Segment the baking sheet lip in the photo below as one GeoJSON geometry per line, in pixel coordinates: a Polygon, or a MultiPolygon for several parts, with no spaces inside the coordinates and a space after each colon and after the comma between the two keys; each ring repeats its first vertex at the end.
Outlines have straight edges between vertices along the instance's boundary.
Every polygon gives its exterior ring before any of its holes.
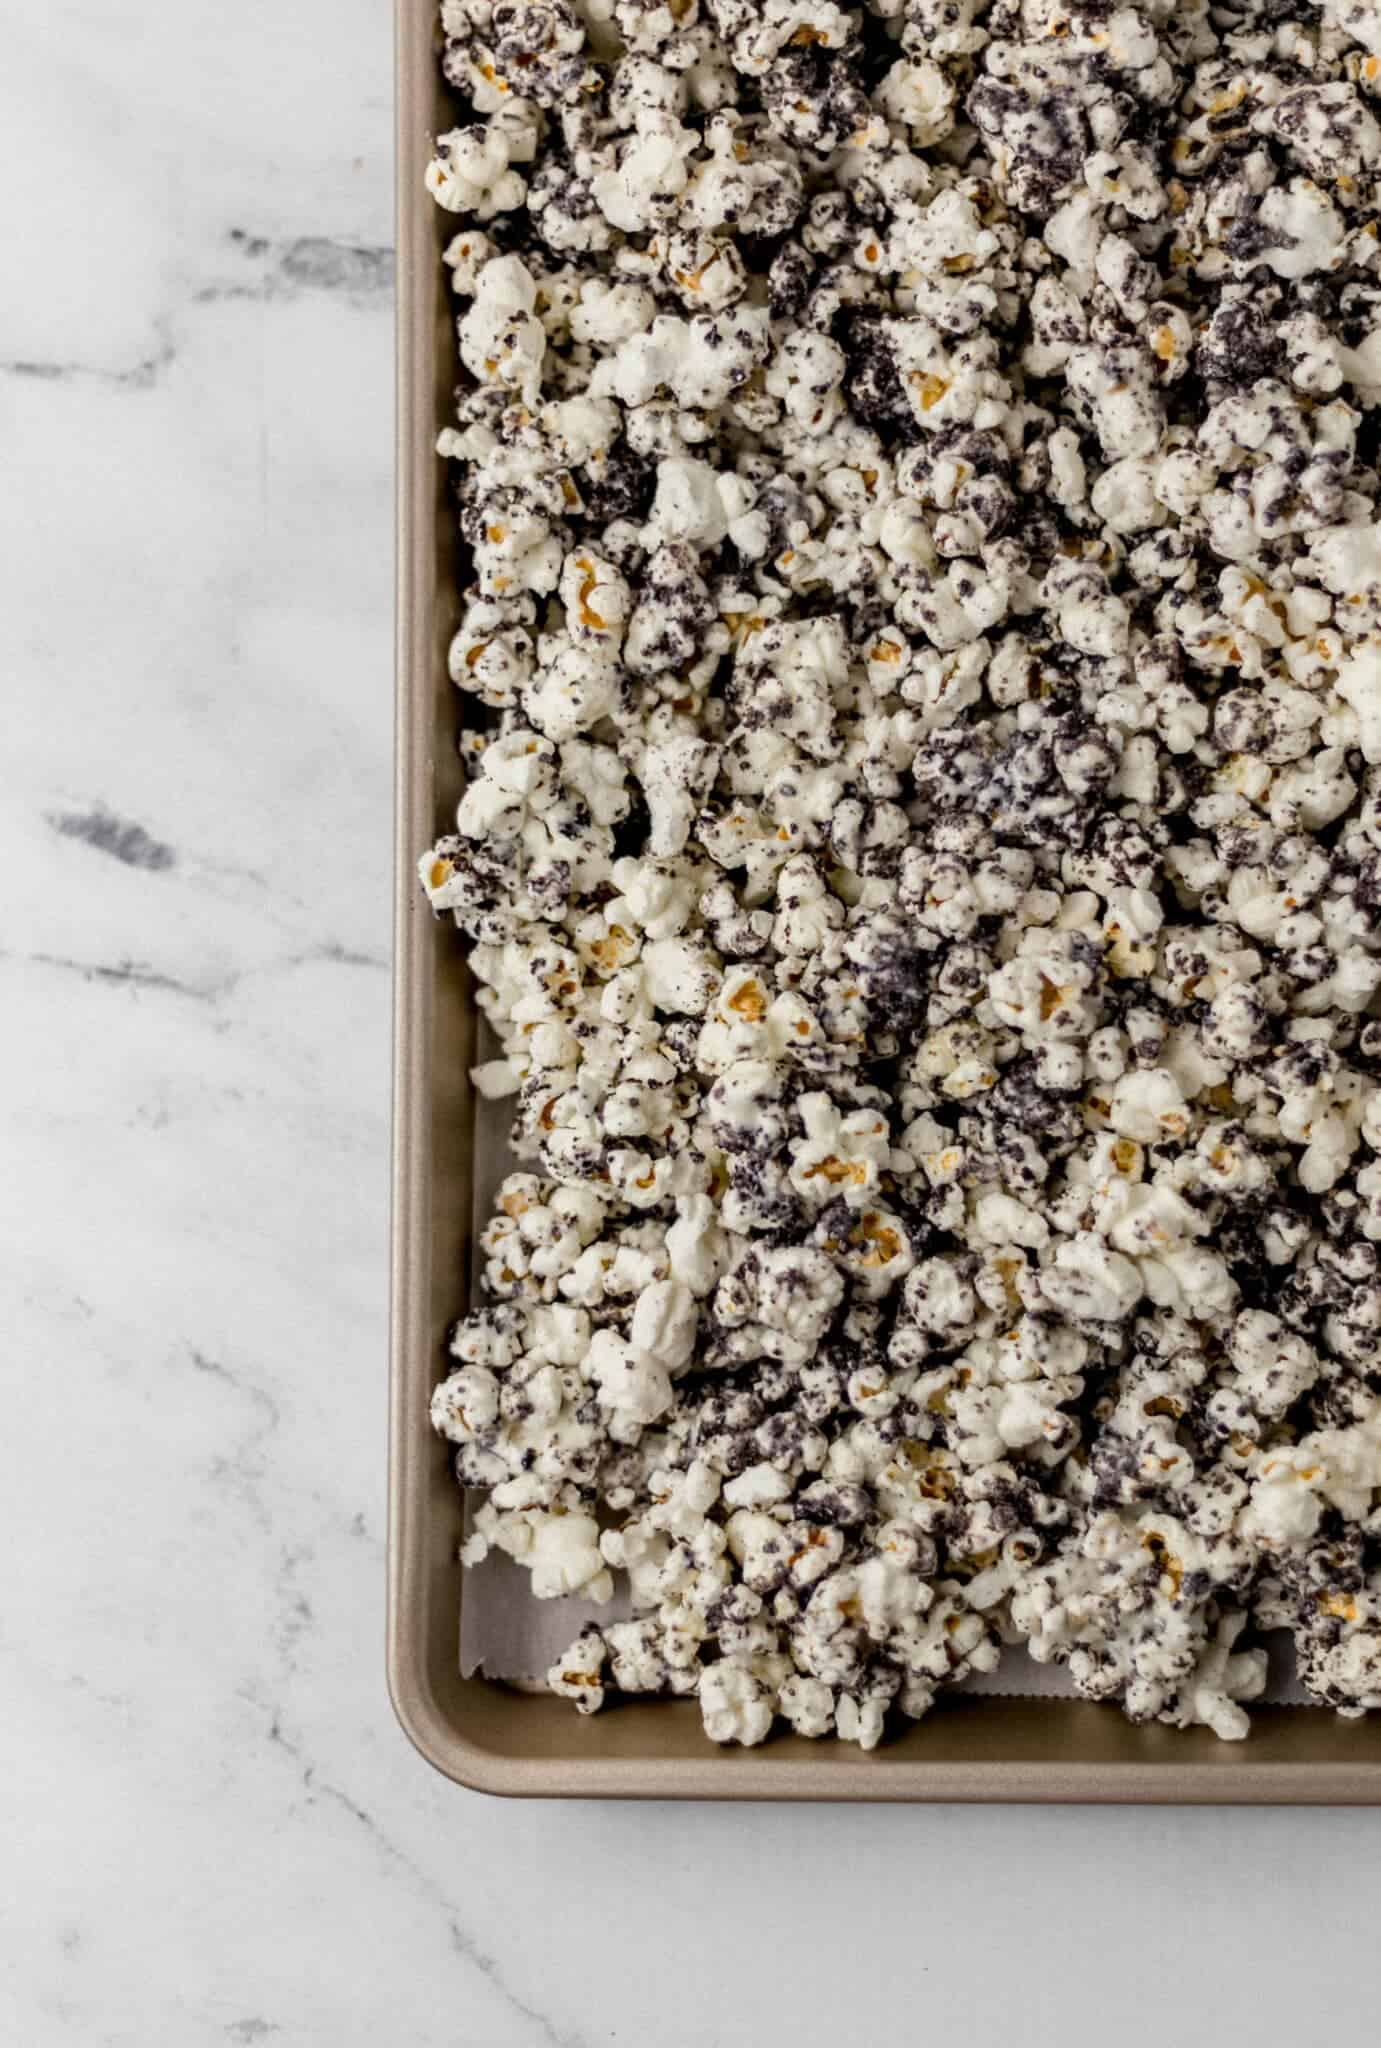
{"type": "Polygon", "coordinates": [[[1175,1765],[1149,1761],[1093,1764],[1079,1759],[1036,1765],[1026,1761],[890,1759],[884,1754],[836,1757],[825,1752],[788,1762],[775,1762],[770,1751],[723,1750],[703,1759],[609,1758],[507,1757],[471,1741],[441,1712],[413,1671],[390,1664],[390,1693],[400,1725],[419,1754],[442,1775],[468,1790],[508,1798],[643,1799],[726,1803],[1109,1805],[1321,1806],[1370,1805],[1381,1801],[1381,1773],[1342,1762],[1255,1763],[1248,1758],[1175,1765]]]}
{"type": "Polygon", "coordinates": [[[431,235],[422,233],[413,176],[430,100],[436,13],[434,0],[395,0],[395,202],[397,223],[395,861],[389,1475],[386,1661],[389,1696],[401,1729],[428,1764],[462,1787],[500,1796],[911,1803],[1381,1805],[1381,1763],[1317,1758],[1256,1760],[1247,1755],[1173,1759],[970,1759],[837,1755],[827,1750],[780,1761],[767,1749],[686,1757],[509,1755],[477,1741],[439,1701],[427,1670],[424,1610],[428,1571],[417,1398],[428,1324],[423,1308],[430,1253],[429,1010],[433,990],[434,924],[414,885],[416,849],[431,836],[430,620],[431,592],[418,587],[419,550],[433,518],[431,346],[424,324],[433,291],[431,235]]]}
{"type": "Polygon", "coordinates": [[[419,593],[415,587],[421,381],[418,376],[417,253],[408,204],[416,9],[399,0],[395,7],[395,209],[396,236],[395,361],[395,621],[394,864],[390,1281],[390,1392],[388,1446],[388,1537],[385,1672],[390,1702],[402,1731],[419,1754],[440,1773],[487,1790],[491,1777],[473,1743],[441,1712],[427,1680],[419,1613],[425,1564],[417,1521],[411,1375],[406,1366],[421,1323],[417,1308],[423,1261],[417,1233],[425,1224],[426,1135],[424,1118],[426,1051],[421,1029],[427,982],[425,948],[418,926],[412,867],[426,780],[417,773],[423,713],[414,674],[419,593]]]}

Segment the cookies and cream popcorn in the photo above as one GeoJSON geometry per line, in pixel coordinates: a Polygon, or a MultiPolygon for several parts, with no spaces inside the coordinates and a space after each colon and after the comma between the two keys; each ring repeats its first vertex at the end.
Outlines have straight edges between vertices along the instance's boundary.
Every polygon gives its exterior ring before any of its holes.
{"type": "Polygon", "coordinates": [[[430,904],[461,927],[488,1031],[473,1085],[511,1108],[514,1161],[479,1239],[480,1302],[456,1327],[431,1418],[475,1504],[464,1558],[512,1557],[539,1598],[629,1604],[578,1633],[547,1682],[585,1714],[616,1692],[695,1697],[711,1741],[756,1744],[775,1727],[872,1745],[1014,1644],[1132,1716],[1239,1737],[1264,1683],[1263,1631],[1287,1630],[1310,1695],[1348,1715],[1381,1700],[1381,492],[1371,415],[1381,401],[1381,27],[1366,5],[1079,8],[1002,0],[444,0],[444,72],[459,101],[426,176],[446,213],[460,381],[438,451],[451,465],[464,586],[447,665],[463,702],[464,795],[419,870],[430,904]]]}

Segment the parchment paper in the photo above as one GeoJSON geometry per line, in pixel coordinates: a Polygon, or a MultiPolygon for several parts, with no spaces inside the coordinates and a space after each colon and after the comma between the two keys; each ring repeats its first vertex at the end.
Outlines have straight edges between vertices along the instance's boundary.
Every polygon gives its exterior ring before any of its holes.
{"type": "MultiPolygon", "coordinates": [[[[530,1596],[528,1574],[509,1558],[493,1553],[481,1564],[466,1568],[460,1635],[462,1676],[478,1673],[525,1687],[543,1686],[545,1673],[586,1624],[626,1618],[629,1611],[626,1593],[617,1588],[613,1601],[604,1606],[573,1598],[538,1602],[530,1596]]],[[[478,1300],[482,1259],[478,1251],[479,1234],[489,1219],[499,1181],[519,1166],[508,1147],[511,1103],[479,1100],[477,1104],[474,1243],[477,1248],[471,1299],[478,1300]]],[[[1074,1697],[1074,1689],[1061,1666],[1037,1664],[1021,1646],[1006,1650],[997,1669],[965,1681],[960,1689],[987,1695],[1074,1697]]],[[[1270,1676],[1264,1700],[1274,1704],[1308,1704],[1307,1697],[1295,1674],[1293,1653],[1287,1636],[1269,1638],[1270,1676]]],[[[498,1050],[486,1026],[481,1028],[480,1060],[493,1058],[498,1050]]]]}

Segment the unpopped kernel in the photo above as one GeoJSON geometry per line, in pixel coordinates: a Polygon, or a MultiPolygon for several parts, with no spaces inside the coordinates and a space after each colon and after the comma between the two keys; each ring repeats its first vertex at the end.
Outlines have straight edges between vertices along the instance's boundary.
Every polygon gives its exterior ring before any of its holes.
{"type": "Polygon", "coordinates": [[[775,1725],[865,1745],[1016,1643],[1129,1715],[1240,1737],[1265,1678],[1264,1629],[1288,1630],[1311,1695],[1349,1715],[1381,1706],[1381,501],[1374,409],[1381,401],[1381,11],[1363,0],[1179,8],[1040,0],[444,0],[445,72],[460,102],[426,179],[448,213],[461,383],[445,432],[468,568],[449,670],[467,706],[459,815],[420,865],[430,902],[460,926],[497,1050],[474,1084],[512,1107],[516,1161],[482,1237],[483,1303],[459,1324],[431,1413],[478,1504],[464,1555],[510,1554],[540,1598],[629,1596],[632,1618],[584,1630],[548,1677],[585,1714],[616,1692],[696,1696],[713,1741],[759,1743],[775,1725]]]}

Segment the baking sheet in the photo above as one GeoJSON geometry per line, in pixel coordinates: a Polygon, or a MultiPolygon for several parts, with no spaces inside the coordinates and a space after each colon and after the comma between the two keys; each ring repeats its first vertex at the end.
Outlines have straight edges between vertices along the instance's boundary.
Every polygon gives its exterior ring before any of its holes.
{"type": "Polygon", "coordinates": [[[444,1445],[428,1425],[428,1395],[445,1368],[446,1327],[463,1307],[476,1166],[473,1129],[474,995],[454,934],[434,919],[416,883],[416,858],[460,796],[455,697],[445,652],[457,619],[454,510],[434,448],[454,387],[454,311],[439,259],[448,228],[422,186],[433,135],[453,125],[456,109],[440,78],[435,0],[396,0],[398,116],[398,626],[393,1241],[389,1496],[387,1682],[402,1731],[429,1765],[463,1786],[503,1796],[727,1801],[1381,1804],[1381,1717],[1346,1722],[1324,1711],[1257,1710],[1250,1741],[1225,1745],[1207,1731],[1134,1726],[1116,1711],[1062,1699],[940,1697],[932,1714],[874,1752],[782,1734],[756,1750],[725,1752],[706,1742],[694,1702],[629,1702],[589,1719],[550,1694],[461,1673],[457,1618],[479,1581],[458,1566],[462,1505],[444,1445]]]}

